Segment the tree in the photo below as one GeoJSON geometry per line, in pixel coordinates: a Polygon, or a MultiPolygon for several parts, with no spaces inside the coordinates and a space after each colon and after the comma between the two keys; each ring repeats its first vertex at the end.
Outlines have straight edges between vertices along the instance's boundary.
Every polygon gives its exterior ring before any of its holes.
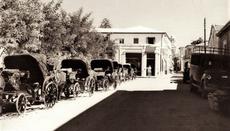
{"type": "Polygon", "coordinates": [[[44,36],[42,40],[42,48],[45,54],[50,53],[50,50],[52,50],[54,54],[60,51],[61,48],[63,43],[62,42],[62,34],[64,34],[65,30],[65,28],[62,22],[61,17],[60,9],[62,1],[58,1],[56,4],[54,1],[51,1],[46,4],[44,4],[43,9],[44,10],[42,10],[45,17],[44,18],[46,22],[43,29],[42,30],[44,34],[44,36]]]}
{"type": "Polygon", "coordinates": [[[0,30],[1,44],[13,49],[34,51],[39,49],[41,44],[40,39],[43,35],[41,31],[41,27],[42,29],[44,25],[44,16],[41,10],[42,5],[40,1],[38,0],[23,0],[25,1],[17,0],[4,0],[0,1],[0,30]]]}
{"type": "MultiPolygon", "coordinates": [[[[67,55],[70,55],[78,57],[90,58],[105,57],[107,53],[111,57],[113,57],[115,48],[114,46],[114,42],[110,41],[108,38],[103,36],[99,33],[94,30],[93,24],[93,20],[91,17],[91,13],[83,13],[83,8],[81,8],[76,12],[70,14],[65,11],[61,9],[62,0],[56,2],[53,0],[47,3],[42,3],[41,0],[0,0],[0,45],[7,47],[12,51],[19,50],[26,50],[30,52],[35,51],[51,56],[55,57],[56,53],[63,52],[67,55]]],[[[103,24],[104,27],[111,27],[109,20],[105,18],[103,24]]]]}
{"type": "Polygon", "coordinates": [[[76,12],[74,13],[69,15],[70,17],[70,29],[68,32],[68,44],[64,46],[66,46],[74,50],[71,51],[72,54],[77,55],[81,54],[81,53],[85,55],[87,54],[87,51],[88,43],[90,40],[89,32],[91,31],[92,27],[93,20],[90,18],[91,14],[92,13],[83,14],[83,8],[81,8],[76,12]]]}
{"type": "Polygon", "coordinates": [[[202,43],[203,41],[204,40],[200,37],[196,40],[195,40],[190,44],[195,45],[202,43]]]}
{"type": "Polygon", "coordinates": [[[109,19],[108,18],[104,18],[102,21],[100,26],[98,27],[103,28],[112,28],[112,26],[109,19]]]}

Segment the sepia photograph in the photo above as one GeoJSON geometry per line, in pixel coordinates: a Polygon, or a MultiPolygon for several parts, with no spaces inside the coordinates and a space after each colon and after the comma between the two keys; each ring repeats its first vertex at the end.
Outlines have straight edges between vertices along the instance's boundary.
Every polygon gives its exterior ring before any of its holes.
{"type": "Polygon", "coordinates": [[[0,0],[0,131],[230,131],[230,0],[104,0],[0,0]]]}

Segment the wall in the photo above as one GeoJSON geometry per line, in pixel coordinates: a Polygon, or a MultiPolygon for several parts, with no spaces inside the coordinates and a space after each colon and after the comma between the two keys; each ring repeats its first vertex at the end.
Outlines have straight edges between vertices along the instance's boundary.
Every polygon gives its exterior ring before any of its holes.
{"type": "Polygon", "coordinates": [[[210,38],[208,44],[209,47],[214,47],[218,48],[219,39],[216,35],[217,32],[213,26],[212,26],[210,34],[210,38]]]}
{"type": "Polygon", "coordinates": [[[219,48],[225,48],[230,49],[230,30],[225,31],[220,37],[219,40],[219,48]]]}
{"type": "Polygon", "coordinates": [[[158,46],[160,45],[161,38],[161,34],[111,34],[110,38],[111,40],[115,40],[116,43],[119,43],[119,39],[122,38],[124,39],[124,45],[131,45],[146,44],[147,42],[147,37],[155,37],[155,44],[153,45],[158,46]],[[134,44],[133,41],[134,38],[139,38],[139,42],[138,44],[134,44]]]}

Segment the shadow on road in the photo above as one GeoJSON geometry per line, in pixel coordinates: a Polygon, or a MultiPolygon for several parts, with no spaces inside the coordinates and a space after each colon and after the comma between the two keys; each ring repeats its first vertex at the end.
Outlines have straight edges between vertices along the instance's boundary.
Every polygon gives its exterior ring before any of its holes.
{"type": "Polygon", "coordinates": [[[102,131],[137,131],[144,130],[142,131],[157,130],[170,131],[174,130],[179,131],[202,131],[206,130],[211,131],[221,130],[226,130],[230,129],[230,121],[228,117],[221,116],[211,111],[208,106],[207,100],[201,98],[194,94],[189,92],[188,84],[183,84],[182,79],[176,79],[172,81],[178,83],[178,87],[177,90],[153,91],[118,91],[109,97],[77,116],[60,127],[56,130],[65,130],[72,131],[70,130],[91,131],[95,130],[102,131]]]}

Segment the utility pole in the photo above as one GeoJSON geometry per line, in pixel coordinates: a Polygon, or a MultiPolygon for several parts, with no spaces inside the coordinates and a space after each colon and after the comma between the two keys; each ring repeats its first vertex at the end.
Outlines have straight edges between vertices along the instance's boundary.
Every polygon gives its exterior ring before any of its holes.
{"type": "Polygon", "coordinates": [[[204,51],[206,55],[206,18],[204,18],[204,51]]]}

